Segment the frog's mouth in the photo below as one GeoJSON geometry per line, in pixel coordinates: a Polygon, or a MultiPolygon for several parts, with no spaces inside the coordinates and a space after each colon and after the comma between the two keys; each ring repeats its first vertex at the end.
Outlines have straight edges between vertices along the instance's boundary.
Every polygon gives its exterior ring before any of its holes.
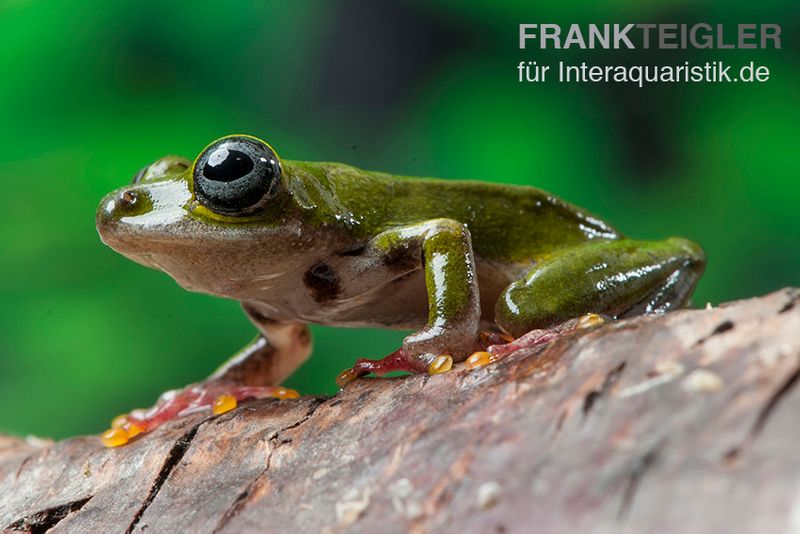
{"type": "Polygon", "coordinates": [[[161,270],[160,264],[156,258],[157,254],[150,250],[143,249],[141,240],[146,238],[141,238],[137,240],[135,235],[126,235],[128,232],[120,232],[114,223],[108,224],[98,220],[97,227],[101,240],[107,246],[131,260],[146,267],[161,270]]]}
{"type": "Polygon", "coordinates": [[[129,225],[123,221],[104,222],[98,219],[97,229],[102,241],[108,246],[125,257],[143,266],[166,273],[187,289],[198,291],[205,290],[204,286],[185,276],[193,271],[185,265],[196,265],[200,257],[204,255],[203,248],[192,247],[192,244],[173,236],[136,225],[129,225]]]}
{"type": "Polygon", "coordinates": [[[127,258],[143,266],[157,270],[164,271],[154,255],[149,253],[131,254],[127,254],[123,253],[127,258]]]}

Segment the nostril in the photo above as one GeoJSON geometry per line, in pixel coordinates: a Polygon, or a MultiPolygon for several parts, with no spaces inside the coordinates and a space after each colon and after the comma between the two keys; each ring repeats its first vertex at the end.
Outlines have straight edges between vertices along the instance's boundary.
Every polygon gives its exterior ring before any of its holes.
{"type": "Polygon", "coordinates": [[[129,189],[126,189],[120,193],[119,198],[120,203],[125,207],[132,207],[136,205],[138,198],[137,193],[129,189]]]}

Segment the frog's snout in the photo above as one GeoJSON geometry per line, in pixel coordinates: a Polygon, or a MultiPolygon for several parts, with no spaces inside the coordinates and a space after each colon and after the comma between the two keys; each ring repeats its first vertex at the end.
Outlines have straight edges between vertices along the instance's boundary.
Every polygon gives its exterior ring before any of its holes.
{"type": "Polygon", "coordinates": [[[105,243],[110,245],[122,239],[126,233],[125,219],[135,217],[151,211],[153,203],[147,191],[132,185],[118,190],[108,195],[101,201],[96,213],[96,226],[101,238],[105,243]]]}
{"type": "Polygon", "coordinates": [[[120,211],[127,212],[132,210],[140,200],[141,194],[131,189],[123,189],[116,197],[115,199],[112,199],[113,204],[112,209],[117,209],[120,211]]]}
{"type": "Polygon", "coordinates": [[[152,208],[152,202],[145,191],[135,189],[130,187],[126,187],[107,195],[101,202],[97,212],[96,219],[97,225],[99,230],[110,229],[118,223],[124,217],[139,215],[147,211],[152,208]]]}

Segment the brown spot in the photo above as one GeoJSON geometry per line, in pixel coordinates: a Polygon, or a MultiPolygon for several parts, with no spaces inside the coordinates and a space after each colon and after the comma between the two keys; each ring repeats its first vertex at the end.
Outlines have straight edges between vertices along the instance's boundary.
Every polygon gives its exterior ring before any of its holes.
{"type": "Polygon", "coordinates": [[[706,342],[709,338],[726,332],[732,330],[735,326],[733,322],[729,320],[726,320],[716,326],[714,330],[707,336],[698,340],[695,344],[695,346],[699,346],[706,342]]]}
{"type": "Polygon", "coordinates": [[[339,294],[341,290],[339,278],[331,266],[324,262],[319,262],[310,268],[304,275],[303,279],[313,298],[318,302],[323,302],[335,299],[339,294]]]}
{"type": "Polygon", "coordinates": [[[584,417],[587,416],[594,406],[596,402],[613,388],[619,380],[626,366],[626,362],[623,362],[607,373],[604,381],[599,390],[594,390],[590,392],[585,396],[582,410],[584,417]]]}
{"type": "Polygon", "coordinates": [[[715,335],[723,333],[730,330],[734,328],[734,322],[727,320],[718,325],[713,331],[711,335],[715,335]]]}
{"type": "Polygon", "coordinates": [[[301,345],[306,346],[311,343],[311,334],[309,329],[307,325],[299,325],[299,327],[295,333],[295,336],[301,345]]]}
{"type": "Polygon", "coordinates": [[[734,466],[738,460],[741,453],[741,449],[737,447],[733,447],[724,454],[722,458],[723,463],[728,466],[734,466]]]}
{"type": "Polygon", "coordinates": [[[250,305],[244,304],[243,308],[246,314],[255,322],[261,325],[273,325],[278,323],[279,321],[273,319],[266,316],[254,307],[250,305]]]}
{"type": "Polygon", "coordinates": [[[339,253],[340,256],[350,257],[354,257],[362,255],[366,251],[366,246],[360,245],[356,247],[339,253]]]}
{"type": "Polygon", "coordinates": [[[412,250],[412,243],[407,242],[391,248],[383,257],[382,262],[388,269],[394,272],[406,272],[411,271],[419,267],[422,261],[420,255],[412,250]]]}

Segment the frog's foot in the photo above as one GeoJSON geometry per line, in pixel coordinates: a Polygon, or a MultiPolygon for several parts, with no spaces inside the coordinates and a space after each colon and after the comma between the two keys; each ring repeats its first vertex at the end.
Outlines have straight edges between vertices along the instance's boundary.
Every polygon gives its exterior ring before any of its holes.
{"type": "Polygon", "coordinates": [[[482,334],[481,339],[486,345],[485,350],[476,352],[469,356],[465,362],[467,368],[472,369],[496,362],[512,353],[522,349],[529,349],[546,344],[574,331],[588,329],[604,324],[608,318],[598,314],[590,313],[575,319],[569,320],[546,329],[535,329],[520,337],[504,343],[496,341],[504,335],[494,333],[482,334]]]}
{"type": "Polygon", "coordinates": [[[123,445],[139,434],[148,432],[173,419],[198,412],[206,411],[218,415],[233,410],[239,402],[248,399],[274,398],[283,399],[297,398],[299,395],[297,391],[279,386],[267,387],[245,386],[207,382],[188,386],[181,390],[174,390],[164,393],[153,407],[145,410],[141,409],[134,410],[126,415],[120,415],[112,421],[110,429],[101,435],[102,442],[109,448],[123,445]]]}
{"type": "Polygon", "coordinates": [[[336,381],[339,387],[343,387],[357,378],[372,373],[379,376],[395,371],[402,371],[417,374],[439,374],[449,371],[453,364],[453,357],[447,354],[425,354],[417,356],[411,356],[402,348],[379,360],[358,359],[351,368],[342,372],[337,376],[336,381]]]}

